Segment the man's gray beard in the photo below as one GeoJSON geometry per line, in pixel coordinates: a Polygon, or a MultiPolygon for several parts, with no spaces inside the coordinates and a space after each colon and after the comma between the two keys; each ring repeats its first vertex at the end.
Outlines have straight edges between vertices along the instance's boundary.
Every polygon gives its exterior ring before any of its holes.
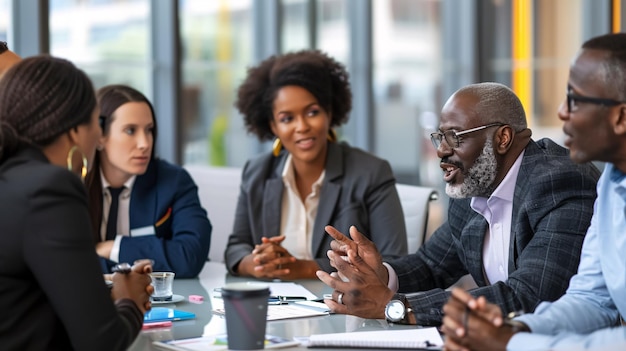
{"type": "Polygon", "coordinates": [[[452,198],[465,198],[479,196],[489,196],[493,190],[492,186],[495,179],[497,170],[497,161],[492,147],[493,143],[491,139],[487,139],[481,153],[476,160],[471,168],[464,175],[464,179],[463,183],[459,185],[446,183],[446,194],[452,198]]]}

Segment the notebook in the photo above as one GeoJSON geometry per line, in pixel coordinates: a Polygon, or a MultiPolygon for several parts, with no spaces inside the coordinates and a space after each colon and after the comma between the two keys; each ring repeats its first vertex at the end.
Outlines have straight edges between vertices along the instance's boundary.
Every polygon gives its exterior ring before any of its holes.
{"type": "Polygon", "coordinates": [[[154,307],[144,315],[144,322],[172,321],[193,319],[197,316],[194,313],[165,307],[154,307]]]}
{"type": "Polygon", "coordinates": [[[338,333],[326,334],[314,334],[309,337],[307,347],[336,347],[359,348],[370,348],[417,349],[440,350],[443,345],[443,341],[436,327],[430,327],[428,328],[402,329],[396,330],[384,330],[357,332],[338,333]]]}

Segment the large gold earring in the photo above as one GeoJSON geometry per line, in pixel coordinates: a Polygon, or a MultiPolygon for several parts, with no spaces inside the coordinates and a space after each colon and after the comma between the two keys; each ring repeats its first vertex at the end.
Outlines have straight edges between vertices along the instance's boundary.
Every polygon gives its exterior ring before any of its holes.
{"type": "Polygon", "coordinates": [[[80,152],[82,160],[81,176],[81,180],[84,181],[87,174],[88,168],[88,162],[86,157],[82,151],[75,145],[69,150],[67,157],[67,168],[71,173],[73,170],[73,157],[75,152],[78,151],[80,152]]]}
{"type": "Polygon", "coordinates": [[[332,129],[329,129],[328,135],[327,136],[327,140],[330,142],[336,142],[337,138],[336,132],[332,129]]]}
{"type": "Polygon", "coordinates": [[[276,138],[273,143],[272,151],[274,156],[277,157],[278,157],[282,148],[282,143],[280,139],[278,138],[276,138]]]}

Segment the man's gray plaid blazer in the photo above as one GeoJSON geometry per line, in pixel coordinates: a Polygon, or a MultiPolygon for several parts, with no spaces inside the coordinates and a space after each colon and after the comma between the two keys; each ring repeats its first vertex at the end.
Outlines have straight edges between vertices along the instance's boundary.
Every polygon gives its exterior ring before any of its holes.
{"type": "Polygon", "coordinates": [[[521,310],[531,313],[541,301],[554,301],[566,292],[570,277],[577,272],[583,239],[591,219],[596,192],[596,185],[600,172],[591,164],[576,165],[570,160],[568,151],[548,139],[543,139],[536,142],[532,141],[526,146],[514,194],[508,269],[508,281],[491,284],[486,279],[483,267],[483,243],[488,224],[484,218],[470,208],[470,199],[451,199],[448,211],[448,219],[416,253],[389,262],[397,274],[399,281],[399,292],[405,293],[416,316],[418,324],[436,325],[441,323],[443,306],[450,295],[444,290],[465,274],[471,274],[479,287],[470,292],[475,296],[484,296],[491,302],[498,304],[505,313],[521,310]]]}

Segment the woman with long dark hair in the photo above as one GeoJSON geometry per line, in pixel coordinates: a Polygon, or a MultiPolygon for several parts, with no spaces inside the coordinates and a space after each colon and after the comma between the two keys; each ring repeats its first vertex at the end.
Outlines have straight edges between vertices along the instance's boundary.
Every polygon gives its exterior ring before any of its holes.
{"type": "Polygon", "coordinates": [[[94,167],[87,177],[90,199],[90,210],[97,251],[102,260],[105,272],[118,262],[132,262],[138,259],[152,259],[155,271],[174,271],[177,277],[187,278],[197,276],[207,259],[210,246],[211,226],[205,210],[200,205],[196,186],[188,173],[182,168],[155,157],[154,150],[157,134],[157,124],[152,104],[142,93],[127,85],[109,85],[98,90],[97,97],[101,110],[101,122],[103,134],[99,141],[94,167]]]}

